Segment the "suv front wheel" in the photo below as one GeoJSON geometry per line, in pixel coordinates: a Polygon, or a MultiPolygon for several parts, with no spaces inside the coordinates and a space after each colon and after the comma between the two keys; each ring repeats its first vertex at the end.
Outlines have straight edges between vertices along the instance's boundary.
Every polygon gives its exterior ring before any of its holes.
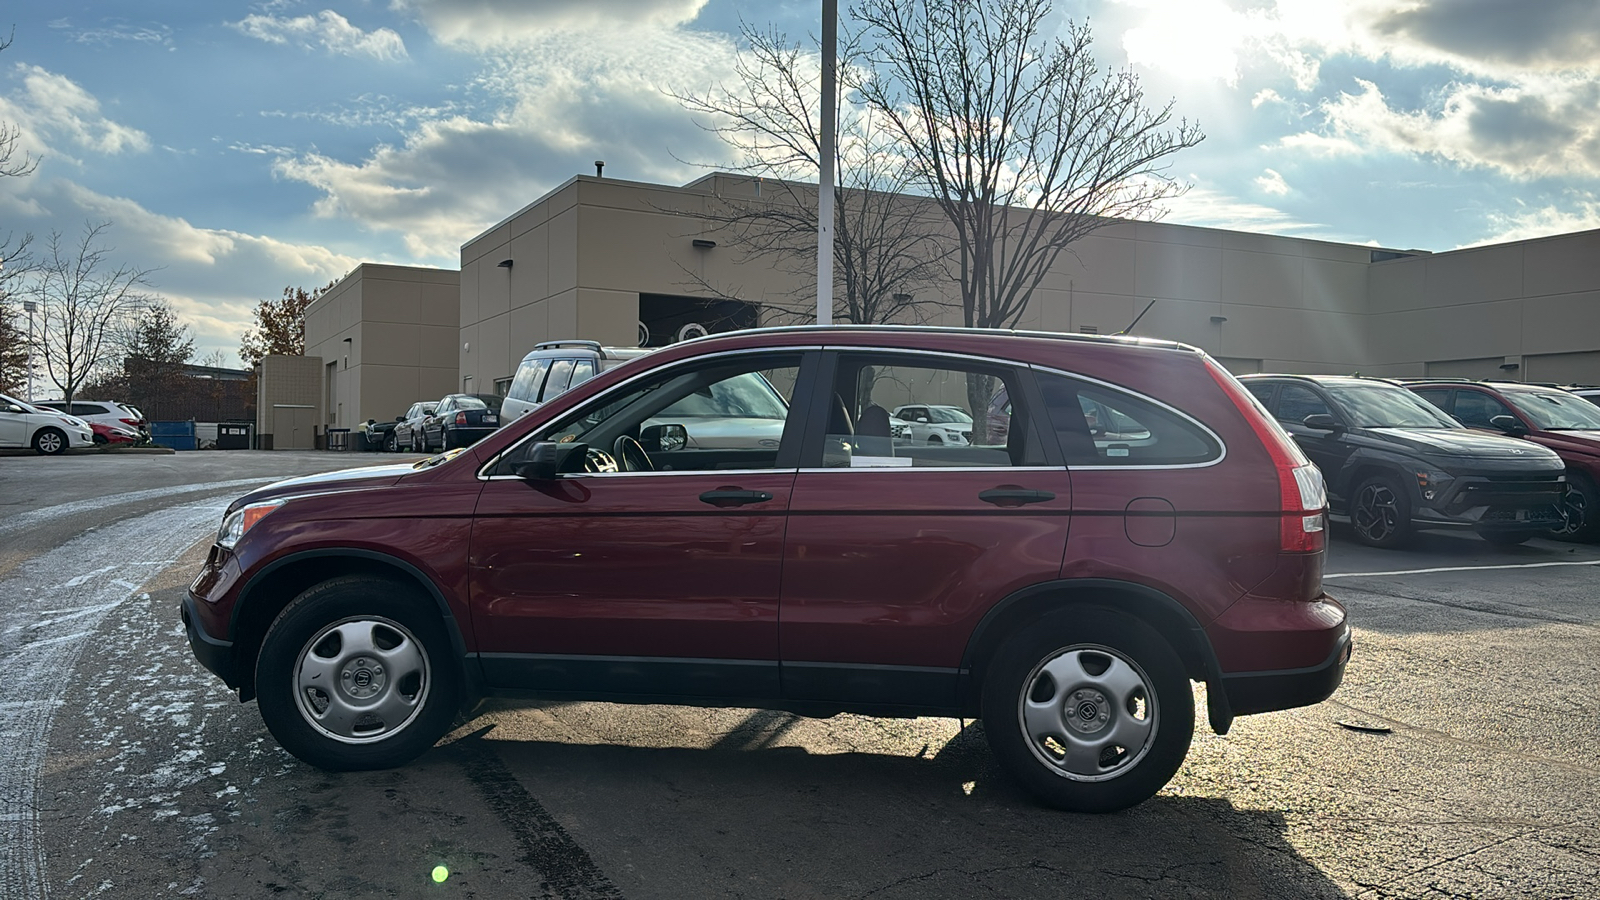
{"type": "Polygon", "coordinates": [[[1184,760],[1193,734],[1194,698],[1178,656],[1160,635],[1140,621],[1102,609],[1060,611],[1011,635],[1000,648],[982,686],[983,722],[992,750],[1009,773],[1045,804],[1077,812],[1110,812],[1145,801],[1167,784],[1184,760]]]}
{"type": "Polygon", "coordinates": [[[1350,508],[1350,519],[1353,531],[1360,541],[1371,546],[1388,549],[1398,548],[1410,540],[1412,533],[1410,497],[1394,478],[1388,475],[1375,475],[1364,480],[1353,493],[1350,508]]]}
{"type": "Polygon", "coordinates": [[[382,578],[345,575],[305,590],[279,614],[264,638],[256,669],[259,709],[268,728],[284,748],[305,762],[328,770],[366,770],[403,765],[428,749],[447,731],[459,706],[460,676],[449,654],[450,643],[439,612],[413,589],[382,578]]]}

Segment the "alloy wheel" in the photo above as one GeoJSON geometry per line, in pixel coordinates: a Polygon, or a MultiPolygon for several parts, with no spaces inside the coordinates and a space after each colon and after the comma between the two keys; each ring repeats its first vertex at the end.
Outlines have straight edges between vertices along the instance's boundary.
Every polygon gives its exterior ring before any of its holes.
{"type": "Polygon", "coordinates": [[[1588,523],[1588,501],[1584,491],[1569,482],[1557,510],[1562,518],[1562,524],[1554,530],[1557,535],[1571,536],[1583,533],[1588,523]]]}
{"type": "Polygon", "coordinates": [[[1351,521],[1354,527],[1368,540],[1376,543],[1384,541],[1395,533],[1401,524],[1397,498],[1391,488],[1381,483],[1370,483],[1362,487],[1353,505],[1351,521]]]}

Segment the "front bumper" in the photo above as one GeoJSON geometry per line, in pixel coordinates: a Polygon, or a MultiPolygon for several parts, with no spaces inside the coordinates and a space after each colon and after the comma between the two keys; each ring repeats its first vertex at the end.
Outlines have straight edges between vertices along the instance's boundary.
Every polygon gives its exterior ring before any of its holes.
{"type": "Polygon", "coordinates": [[[1422,491],[1412,521],[1417,527],[1446,528],[1469,528],[1476,531],[1538,531],[1561,527],[1562,522],[1559,506],[1565,487],[1563,476],[1559,472],[1534,476],[1468,476],[1459,478],[1435,496],[1429,496],[1432,491],[1422,491]]]}
{"type": "Polygon", "coordinates": [[[215,638],[208,634],[200,627],[197,605],[201,600],[189,591],[181,603],[180,613],[191,648],[199,662],[208,670],[219,676],[231,688],[237,689],[240,685],[234,651],[233,642],[215,638]]]}

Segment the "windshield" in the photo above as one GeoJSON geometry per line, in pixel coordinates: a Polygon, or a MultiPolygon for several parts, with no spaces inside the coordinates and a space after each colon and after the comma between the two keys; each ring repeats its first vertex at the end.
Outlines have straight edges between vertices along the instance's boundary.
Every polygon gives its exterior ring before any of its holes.
{"type": "Polygon", "coordinates": [[[973,420],[965,411],[947,407],[931,407],[929,411],[930,415],[930,422],[941,424],[971,424],[973,420]]]}
{"type": "Polygon", "coordinates": [[[656,417],[667,422],[675,418],[714,417],[773,419],[787,419],[787,407],[782,398],[767,380],[758,373],[750,372],[722,380],[682,398],[658,413],[656,417]]]}
{"type": "Polygon", "coordinates": [[[1600,408],[1575,395],[1558,391],[1534,391],[1518,389],[1505,389],[1501,392],[1517,409],[1543,430],[1600,430],[1600,408]]]}
{"type": "Polygon", "coordinates": [[[1326,384],[1322,386],[1334,400],[1352,427],[1377,428],[1462,428],[1460,424],[1411,392],[1397,386],[1381,384],[1326,384]]]}

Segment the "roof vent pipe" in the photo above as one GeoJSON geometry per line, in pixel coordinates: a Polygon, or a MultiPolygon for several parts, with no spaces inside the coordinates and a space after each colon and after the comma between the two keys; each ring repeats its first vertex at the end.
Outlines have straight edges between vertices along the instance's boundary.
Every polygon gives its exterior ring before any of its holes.
{"type": "Polygon", "coordinates": [[[605,165],[605,161],[601,160],[596,160],[594,163],[596,170],[596,177],[599,178],[603,177],[603,169],[605,165]]]}

